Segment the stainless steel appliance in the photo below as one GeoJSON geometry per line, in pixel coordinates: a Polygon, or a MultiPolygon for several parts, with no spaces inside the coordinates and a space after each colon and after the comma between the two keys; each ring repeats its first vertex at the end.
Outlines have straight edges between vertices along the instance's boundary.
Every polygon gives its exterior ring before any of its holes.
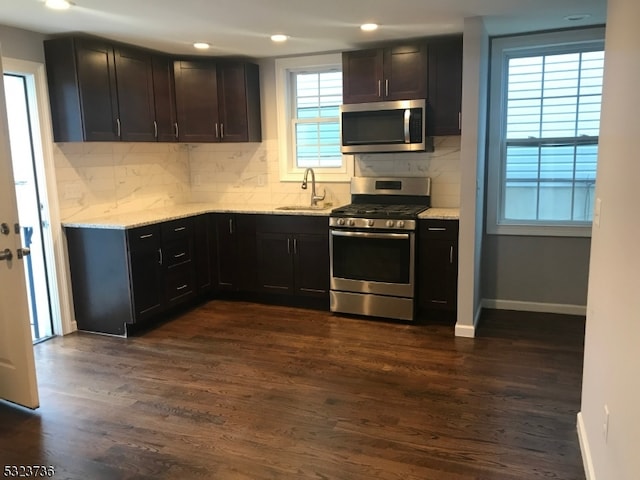
{"type": "Polygon", "coordinates": [[[423,151],[432,150],[432,142],[425,135],[425,110],[426,100],[409,100],[355,104],[345,104],[340,107],[341,151],[348,154],[357,153],[415,151],[423,151]]]}
{"type": "Polygon", "coordinates": [[[330,307],[332,312],[377,316],[403,320],[413,320],[415,308],[415,234],[418,214],[430,207],[431,182],[429,178],[378,178],[354,177],[351,182],[351,204],[332,210],[329,221],[330,257],[330,307]]]}

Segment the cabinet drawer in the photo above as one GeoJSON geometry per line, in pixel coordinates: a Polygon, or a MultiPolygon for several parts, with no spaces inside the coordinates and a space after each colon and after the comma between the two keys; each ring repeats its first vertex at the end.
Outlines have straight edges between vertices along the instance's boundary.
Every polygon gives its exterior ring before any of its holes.
{"type": "Polygon", "coordinates": [[[160,229],[158,225],[147,225],[149,226],[140,227],[129,230],[127,234],[130,248],[133,251],[140,249],[149,248],[154,245],[159,245],[160,239],[160,229]]]}
{"type": "Polygon", "coordinates": [[[163,241],[163,262],[168,268],[191,261],[193,256],[193,241],[189,238],[180,238],[169,241],[163,241]]]}
{"type": "Polygon", "coordinates": [[[419,232],[420,238],[448,239],[457,240],[458,236],[459,222],[456,220],[420,220],[419,225],[419,232]]]}
{"type": "Polygon", "coordinates": [[[192,264],[188,263],[183,265],[177,266],[167,271],[165,279],[166,293],[166,297],[169,304],[177,303],[181,301],[189,298],[194,294],[195,280],[194,270],[192,264]]]}
{"type": "Polygon", "coordinates": [[[176,239],[181,239],[189,237],[193,235],[193,217],[179,219],[161,223],[161,229],[162,237],[164,242],[172,241],[176,239]]]}

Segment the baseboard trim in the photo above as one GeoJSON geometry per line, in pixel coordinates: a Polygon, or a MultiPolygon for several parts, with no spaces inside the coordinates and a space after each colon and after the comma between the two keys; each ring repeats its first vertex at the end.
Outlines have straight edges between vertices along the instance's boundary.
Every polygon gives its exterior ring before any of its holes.
{"type": "Polygon", "coordinates": [[[482,312],[482,305],[479,304],[474,316],[473,325],[462,325],[456,322],[455,329],[455,336],[460,337],[471,338],[475,338],[475,333],[478,326],[480,317],[482,312]]]}
{"type": "Polygon", "coordinates": [[[596,480],[588,439],[583,419],[582,412],[577,413],[577,430],[580,448],[585,472],[586,480],[596,480]]]}
{"type": "Polygon", "coordinates": [[[536,312],[545,313],[551,313],[586,316],[586,305],[557,304],[537,302],[530,302],[509,300],[489,299],[482,299],[482,306],[485,308],[504,310],[510,310],[536,312]]]}

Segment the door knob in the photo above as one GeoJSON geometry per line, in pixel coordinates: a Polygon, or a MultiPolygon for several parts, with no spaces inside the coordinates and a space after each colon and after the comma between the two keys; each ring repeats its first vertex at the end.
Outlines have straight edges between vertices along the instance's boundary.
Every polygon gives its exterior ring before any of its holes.
{"type": "Polygon", "coordinates": [[[10,249],[7,248],[2,251],[0,251],[0,261],[6,260],[7,261],[11,261],[13,257],[13,255],[10,249]]]}
{"type": "Polygon", "coordinates": [[[24,247],[17,249],[17,255],[18,259],[22,259],[25,255],[26,256],[30,255],[30,248],[24,247]]]}

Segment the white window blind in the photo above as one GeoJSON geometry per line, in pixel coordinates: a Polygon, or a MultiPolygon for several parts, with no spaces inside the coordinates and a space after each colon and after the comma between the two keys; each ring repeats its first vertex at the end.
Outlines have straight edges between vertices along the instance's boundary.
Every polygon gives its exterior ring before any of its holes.
{"type": "Polygon", "coordinates": [[[312,72],[292,72],[294,89],[292,124],[295,156],[295,167],[300,168],[341,168],[343,160],[340,150],[339,113],[339,107],[342,102],[342,72],[333,70],[312,72]]]}
{"type": "Polygon", "coordinates": [[[576,51],[506,57],[506,108],[502,152],[502,190],[500,210],[500,220],[505,223],[514,222],[539,222],[583,223],[591,221],[593,214],[593,196],[596,174],[600,111],[604,57],[604,51],[581,51],[578,46],[576,51]]]}

